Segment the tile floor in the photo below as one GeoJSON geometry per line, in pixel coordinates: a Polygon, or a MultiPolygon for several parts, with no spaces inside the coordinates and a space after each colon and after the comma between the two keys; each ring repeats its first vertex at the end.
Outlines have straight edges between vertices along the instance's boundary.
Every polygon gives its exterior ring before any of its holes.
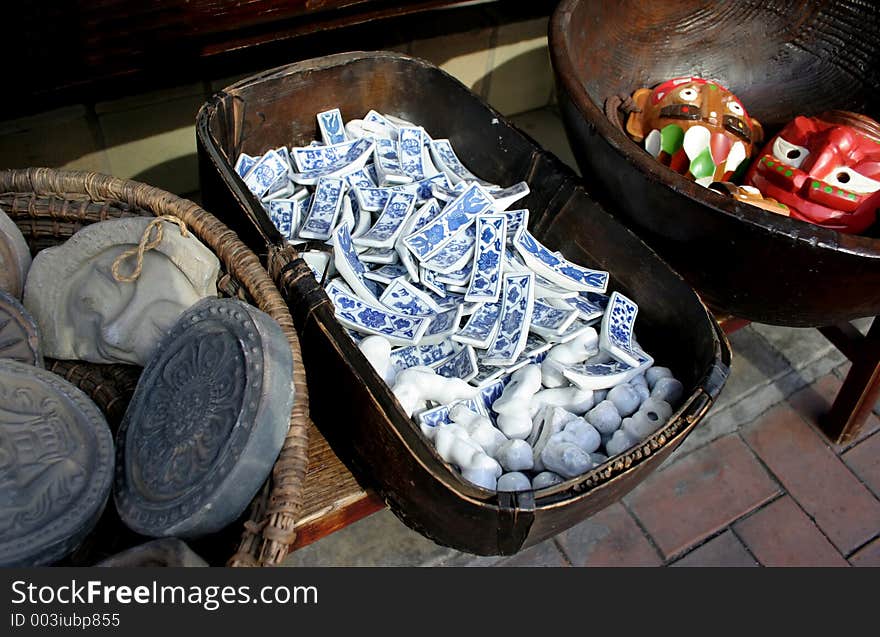
{"type": "MultiPolygon", "coordinates": [[[[406,527],[387,509],[292,554],[285,563],[290,566],[719,566],[880,566],[880,418],[873,414],[858,439],[844,447],[830,444],[817,429],[817,418],[829,407],[849,366],[847,360],[815,330],[752,324],[729,335],[734,356],[731,374],[714,408],[667,462],[621,501],[551,539],[509,558],[478,557],[436,545],[406,527]]],[[[575,164],[556,110],[552,106],[511,117],[511,121],[570,166],[575,164]]],[[[855,322],[864,333],[871,320],[855,322]]]]}

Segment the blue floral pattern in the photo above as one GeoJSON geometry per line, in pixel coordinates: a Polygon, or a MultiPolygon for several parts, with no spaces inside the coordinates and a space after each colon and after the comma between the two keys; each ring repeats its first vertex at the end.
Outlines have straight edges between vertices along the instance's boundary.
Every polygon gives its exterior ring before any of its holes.
{"type": "Polygon", "coordinates": [[[308,213],[300,231],[300,237],[325,240],[330,237],[330,231],[335,225],[341,209],[344,190],[344,183],[342,179],[336,178],[321,178],[318,182],[308,213]]]}
{"type": "Polygon", "coordinates": [[[501,326],[487,349],[487,353],[483,360],[486,364],[503,365],[513,364],[524,350],[529,333],[527,327],[530,322],[533,308],[534,296],[534,274],[510,274],[504,276],[504,288],[500,324],[501,326]]]}
{"type": "Polygon", "coordinates": [[[475,310],[466,323],[452,338],[457,341],[470,344],[479,348],[486,348],[497,330],[501,311],[501,301],[491,303],[484,303],[475,310]]]}
{"type": "Polygon", "coordinates": [[[402,230],[404,225],[414,208],[415,202],[415,196],[407,193],[394,193],[387,199],[382,213],[373,226],[363,235],[354,239],[354,243],[359,245],[386,248],[391,248],[402,230]]]}
{"type": "Polygon", "coordinates": [[[514,237],[514,246],[528,265],[543,277],[564,288],[572,290],[584,291],[605,292],[609,281],[609,273],[605,271],[592,270],[570,262],[548,249],[539,242],[523,226],[514,237]]]}
{"type": "Polygon", "coordinates": [[[429,223],[421,230],[404,239],[405,243],[420,261],[426,260],[441,250],[455,235],[455,231],[460,229],[463,225],[473,223],[476,216],[490,209],[492,205],[492,198],[479,185],[473,184],[461,195],[447,205],[436,218],[429,223]]]}
{"type": "Polygon", "coordinates": [[[502,262],[501,258],[504,249],[506,230],[506,217],[502,215],[479,215],[477,221],[477,234],[479,238],[476,247],[475,263],[465,298],[468,302],[493,302],[498,300],[501,294],[502,282],[502,262]]]}
{"type": "Polygon", "coordinates": [[[340,110],[338,108],[322,112],[317,114],[317,118],[320,131],[325,144],[330,145],[339,144],[346,141],[346,134],[344,129],[340,110]]]}
{"type": "Polygon", "coordinates": [[[382,308],[375,307],[351,295],[340,285],[333,281],[326,286],[326,291],[336,310],[335,316],[343,325],[360,333],[385,335],[393,344],[404,345],[415,345],[421,339],[428,327],[430,319],[422,317],[410,317],[393,313],[382,308]]]}

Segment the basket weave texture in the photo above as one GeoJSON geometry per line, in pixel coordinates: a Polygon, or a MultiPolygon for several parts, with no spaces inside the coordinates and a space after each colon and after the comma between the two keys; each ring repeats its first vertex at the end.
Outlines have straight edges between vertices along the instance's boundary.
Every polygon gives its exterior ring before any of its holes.
{"type": "MultiPolygon", "coordinates": [[[[225,562],[230,566],[267,566],[279,564],[291,549],[296,538],[294,527],[302,507],[304,479],[307,470],[310,420],[306,376],[298,337],[288,307],[256,255],[226,226],[195,203],[149,185],[91,172],[30,168],[0,171],[0,207],[19,227],[34,254],[45,248],[62,243],[87,224],[128,216],[177,216],[221,261],[221,276],[217,287],[227,296],[235,296],[252,304],[273,318],[287,336],[293,356],[295,398],[291,413],[289,430],[270,476],[251,504],[248,520],[244,522],[237,550],[225,562]]],[[[47,359],[46,367],[77,385],[93,398],[114,429],[120,421],[136,384],[141,368],[118,365],[98,365],[76,361],[58,361],[47,359]]]]}

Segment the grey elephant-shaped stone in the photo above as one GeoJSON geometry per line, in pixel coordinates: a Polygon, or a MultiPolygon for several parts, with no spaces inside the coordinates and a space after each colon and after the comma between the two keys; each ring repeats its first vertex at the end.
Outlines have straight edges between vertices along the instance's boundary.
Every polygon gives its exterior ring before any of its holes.
{"type": "Polygon", "coordinates": [[[97,407],[81,390],[51,372],[10,359],[0,360],[0,566],[36,566],[54,563],[75,549],[96,525],[109,497],[114,469],[114,448],[112,435],[105,419],[97,407]]]}
{"type": "Polygon", "coordinates": [[[556,440],[550,440],[541,453],[541,458],[545,468],[566,478],[571,478],[586,472],[594,465],[589,454],[572,442],[556,440]]]}
{"type": "Polygon", "coordinates": [[[244,511],[271,471],[287,433],[294,396],[292,354],[285,334],[273,319],[255,307],[234,299],[204,299],[186,311],[160,344],[142,374],[117,435],[117,463],[114,498],[121,520],[141,535],[195,537],[211,533],[234,521],[244,511]]]}
{"type": "Polygon", "coordinates": [[[604,399],[584,415],[585,419],[597,429],[602,434],[611,434],[620,427],[621,421],[621,417],[613,402],[604,399]]]}
{"type": "MultiPolygon", "coordinates": [[[[53,358],[101,363],[128,363],[143,366],[148,362],[158,342],[186,309],[201,299],[217,296],[216,283],[220,265],[216,256],[191,233],[184,237],[179,226],[162,220],[163,238],[157,247],[144,253],[141,273],[133,282],[117,281],[112,272],[114,262],[125,251],[138,245],[152,218],[130,217],[87,225],[62,244],[41,250],[34,259],[25,284],[24,304],[40,326],[44,356],[53,358]]],[[[130,275],[137,260],[132,257],[121,262],[120,275],[130,275]]]]}

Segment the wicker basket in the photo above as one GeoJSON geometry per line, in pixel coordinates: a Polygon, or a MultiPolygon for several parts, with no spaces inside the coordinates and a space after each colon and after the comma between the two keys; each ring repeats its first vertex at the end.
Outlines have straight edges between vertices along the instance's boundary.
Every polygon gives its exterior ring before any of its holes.
{"type": "MultiPolygon", "coordinates": [[[[270,477],[252,502],[248,516],[222,532],[212,547],[212,537],[201,541],[211,553],[221,544],[220,554],[210,556],[208,561],[235,566],[277,565],[286,556],[295,540],[294,524],[301,508],[303,484],[308,462],[309,411],[306,378],[298,339],[288,307],[257,257],[236,234],[195,203],[142,183],[89,172],[33,168],[24,170],[0,171],[0,207],[17,223],[34,255],[43,248],[62,243],[86,224],[127,216],[173,215],[184,221],[189,229],[216,255],[222,264],[218,288],[226,296],[236,296],[261,309],[277,321],[288,338],[293,355],[295,396],[288,434],[270,477]]],[[[120,421],[139,377],[140,368],[122,365],[104,365],[48,359],[46,367],[77,385],[94,399],[114,429],[120,421]]],[[[110,504],[97,528],[75,554],[74,563],[93,563],[108,553],[108,538],[130,538],[131,543],[139,540],[122,526],[110,504]]],[[[127,546],[113,546],[114,551],[127,546]]]]}

